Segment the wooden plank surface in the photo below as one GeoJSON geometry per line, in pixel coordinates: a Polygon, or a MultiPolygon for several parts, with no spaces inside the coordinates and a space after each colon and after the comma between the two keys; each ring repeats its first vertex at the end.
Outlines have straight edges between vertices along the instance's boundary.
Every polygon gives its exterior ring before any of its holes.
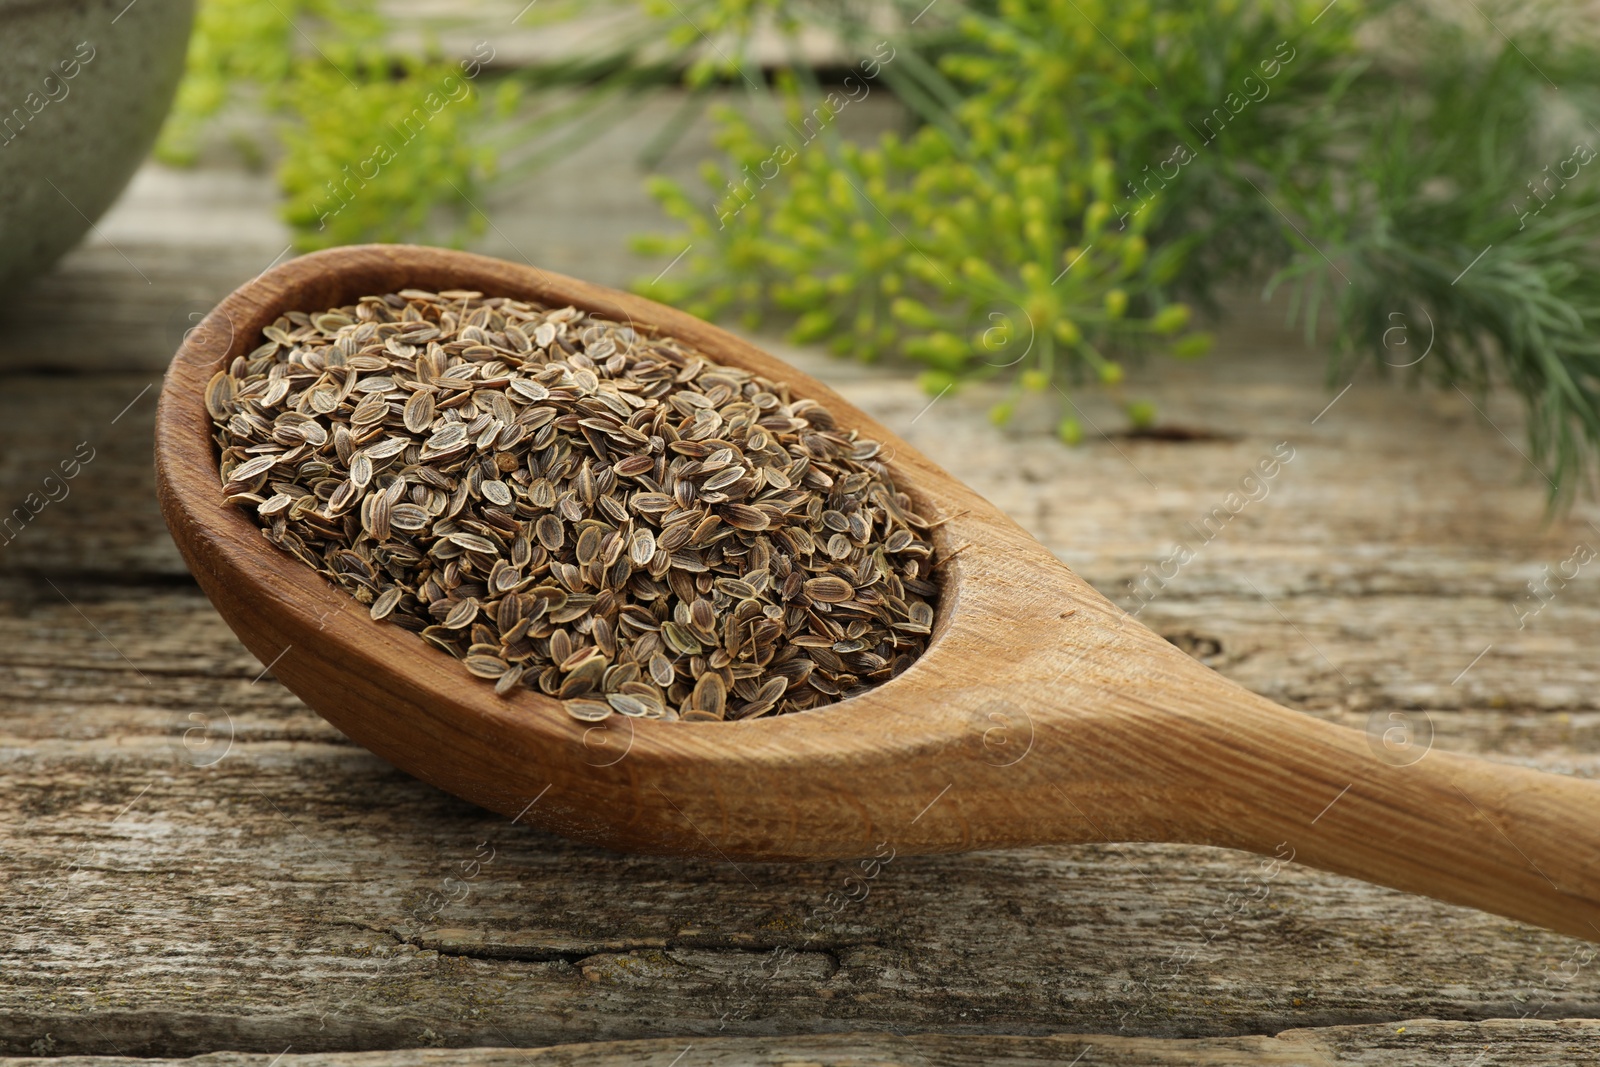
{"type": "Polygon", "coordinates": [[[222,1053],[181,1060],[114,1057],[64,1057],[14,1060],[15,1067],[179,1067],[433,1067],[446,1064],[467,1067],[502,1067],[527,1063],[565,1067],[677,1067],[682,1063],[759,1067],[1033,1067],[1048,1064],[1082,1064],[1086,1067],[1306,1067],[1318,1064],[1382,1064],[1388,1067],[1431,1067],[1460,1063],[1480,1067],[1539,1067],[1577,1063],[1591,1050],[1598,1024],[1591,1021],[1470,1023],[1410,1020],[1401,1023],[1286,1031],[1276,1036],[1180,1040],[1109,1035],[985,1036],[855,1033],[765,1038],[655,1039],[540,1048],[413,1049],[402,1052],[311,1054],[222,1053]]]}
{"type": "MultiPolygon", "coordinates": [[[[482,1063],[525,1055],[509,1046],[570,1046],[541,1054],[555,1063],[669,1062],[692,1041],[702,1062],[1067,1062],[1088,1044],[1087,1063],[1577,1063],[1600,1058],[1596,1025],[1552,1021],[1600,1017],[1595,946],[1291,865],[1269,881],[1264,901],[1234,913],[1229,896],[1263,885],[1257,859],[1198,847],[1095,845],[895,861],[820,937],[807,940],[798,921],[842,883],[843,867],[710,864],[612,855],[515,827],[407,778],[345,741],[290,696],[235,642],[183,571],[154,507],[150,469],[153,388],[188,314],[269,263],[288,240],[270,221],[270,186],[249,174],[148,170],[92,240],[0,323],[0,506],[18,507],[86,443],[94,458],[0,550],[0,931],[0,1053],[176,1057],[230,1049],[272,1055],[479,1045],[482,1063]]],[[[1196,365],[1151,364],[1133,383],[1198,440],[1099,438],[1071,451],[1041,435],[1042,406],[1004,436],[988,425],[981,389],[929,402],[900,370],[849,365],[776,345],[1006,509],[1087,578],[1220,671],[1291,706],[1381,734],[1400,722],[1435,745],[1592,777],[1600,774],[1595,635],[1600,589],[1588,567],[1532,615],[1526,583],[1598,539],[1592,506],[1543,525],[1541,483],[1520,457],[1515,405],[1358,379],[1346,394],[1322,386],[1321,357],[1276,328],[1272,310],[1240,312],[1215,357],[1196,365]],[[1296,458],[1152,598],[1128,587],[1219,503],[1258,458],[1287,440],[1296,458]]],[[[652,226],[648,200],[605,186],[602,238],[509,196],[487,238],[549,255],[548,265],[614,283],[647,268],[619,250],[620,233],[652,226]]],[[[1078,398],[1095,425],[1117,426],[1103,397],[1078,398]]],[[[421,1052],[349,1059],[350,1063],[430,1062],[421,1052]]]]}
{"type": "MultiPolygon", "coordinates": [[[[546,11],[524,0],[383,0],[379,6],[393,28],[390,43],[404,50],[426,53],[431,47],[448,56],[467,56],[482,42],[493,47],[492,68],[525,69],[571,62],[575,56],[607,52],[638,26],[637,8],[627,0],[593,0],[546,11]]],[[[777,31],[770,18],[758,17],[749,40],[739,41],[731,34],[717,34],[700,42],[691,59],[705,54],[740,57],[749,71],[793,64],[797,53],[812,67],[847,67],[858,59],[838,35],[816,26],[805,27],[796,41],[777,31]]],[[[637,59],[648,64],[665,62],[679,51],[659,35],[637,59]]],[[[696,26],[695,17],[680,7],[675,16],[656,21],[662,35],[684,25],[696,26]]],[[[903,25],[905,17],[888,4],[876,3],[878,24],[903,25]]]]}

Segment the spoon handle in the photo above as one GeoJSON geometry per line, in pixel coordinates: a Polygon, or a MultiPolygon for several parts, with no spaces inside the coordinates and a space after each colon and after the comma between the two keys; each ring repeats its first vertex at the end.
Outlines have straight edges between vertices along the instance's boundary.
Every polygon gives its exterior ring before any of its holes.
{"type": "Polygon", "coordinates": [[[1212,782],[1228,796],[1202,835],[1215,844],[1293,858],[1315,867],[1525,921],[1593,941],[1600,941],[1600,782],[1412,746],[1396,747],[1387,739],[1326,723],[1258,699],[1232,716],[1227,737],[1214,736],[1219,749],[1229,749],[1227,782],[1219,773],[1212,782]]]}

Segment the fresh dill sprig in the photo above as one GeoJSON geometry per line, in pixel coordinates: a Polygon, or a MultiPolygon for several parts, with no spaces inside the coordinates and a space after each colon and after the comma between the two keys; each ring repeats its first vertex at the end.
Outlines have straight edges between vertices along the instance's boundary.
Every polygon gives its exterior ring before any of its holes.
{"type": "Polygon", "coordinates": [[[1480,396],[1494,386],[1510,387],[1523,401],[1529,457],[1549,485],[1551,506],[1565,506],[1592,476],[1600,439],[1600,265],[1600,134],[1591,123],[1595,65],[1531,39],[1517,47],[1492,48],[1440,27],[1409,83],[1391,79],[1384,103],[1368,100],[1347,125],[1361,137],[1337,184],[1282,183],[1306,231],[1321,234],[1321,249],[1299,248],[1276,280],[1295,283],[1308,329],[1330,312],[1338,344],[1332,373],[1347,376],[1361,360],[1480,396]],[[1551,107],[1557,93],[1545,76],[1550,70],[1564,75],[1566,112],[1551,107]]]}
{"type": "MultiPolygon", "coordinates": [[[[705,315],[786,323],[795,336],[858,357],[914,360],[931,393],[982,380],[1008,387],[992,417],[1003,424],[1030,391],[1056,402],[1063,441],[1083,434],[1065,392],[1088,382],[1113,391],[1134,426],[1154,419],[1150,404],[1124,392],[1123,363],[1143,351],[1191,358],[1208,347],[1189,307],[1215,310],[1217,289],[1257,281],[1288,288],[1307,334],[1336,339],[1329,379],[1343,380],[1361,363],[1480,395],[1507,387],[1523,402],[1528,452],[1559,508],[1594,481],[1600,446],[1600,105],[1600,50],[1582,35],[1516,27],[1514,46],[1486,27],[1464,31],[1415,2],[1101,0],[908,0],[546,0],[523,21],[622,11],[603,39],[554,65],[477,80],[377,167],[373,132],[403,122],[457,65],[425,49],[397,49],[394,23],[368,0],[202,0],[188,73],[160,147],[166,160],[193,160],[211,117],[243,97],[280,119],[255,155],[273,158],[300,247],[437,234],[439,209],[470,225],[468,205],[488,181],[516,181],[649,88],[674,83],[688,88],[683,108],[640,153],[653,160],[718,96],[743,102],[715,113],[720,161],[706,165],[704,193],[657,180],[654,193],[687,230],[694,251],[647,292],[705,315]],[[892,93],[908,109],[908,130],[865,145],[841,137],[837,117],[869,91],[892,93]],[[848,70],[812,70],[798,36],[821,27],[857,59],[848,70]],[[774,30],[787,42],[786,59],[754,51],[774,30]]],[[[639,246],[672,255],[685,244],[682,232],[639,246]]]]}

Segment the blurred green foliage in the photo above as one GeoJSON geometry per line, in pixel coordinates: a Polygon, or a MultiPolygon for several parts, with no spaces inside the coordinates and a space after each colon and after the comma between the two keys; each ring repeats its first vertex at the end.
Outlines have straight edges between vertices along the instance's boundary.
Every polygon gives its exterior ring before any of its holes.
{"type": "MultiPolygon", "coordinates": [[[[775,323],[846,356],[910,360],[933,395],[982,379],[1005,386],[991,417],[1005,425],[1028,392],[1054,397],[1060,438],[1075,443],[1084,433],[1069,391],[1083,383],[1110,390],[1135,428],[1157,417],[1149,402],[1125,393],[1123,363],[1144,351],[1192,359],[1211,343],[1198,324],[1224,285],[1286,287],[1307,334],[1335,341],[1329,381],[1344,382],[1361,365],[1456,386],[1474,397],[1503,382],[1525,400],[1530,454],[1559,502],[1572,498],[1600,444],[1600,208],[1589,147],[1600,134],[1600,50],[1585,35],[1514,24],[1515,45],[1485,24],[1454,26],[1421,4],[1388,0],[1210,0],[876,0],[601,0],[627,12],[593,48],[491,81],[427,47],[406,52],[371,0],[202,0],[188,73],[160,147],[167,160],[189,160],[233,103],[276,115],[271,142],[242,141],[246,153],[273,159],[300,248],[438,234],[447,220],[460,240],[482,221],[473,208],[487,181],[516,181],[547,156],[541,138],[583,135],[641,91],[670,82],[687,87],[684,108],[645,152],[658,155],[721,89],[714,120],[719,159],[705,166],[703,190],[655,178],[651,189],[682,229],[638,242],[644,253],[683,259],[643,291],[707,317],[732,317],[750,328],[775,323]],[[909,115],[903,131],[861,144],[843,135],[849,110],[874,93],[892,93],[909,115]],[[804,60],[800,33],[821,28],[856,58],[847,68],[816,71],[804,60]],[[760,30],[776,30],[788,59],[751,53],[760,30]]],[[[578,0],[547,0],[518,16],[525,23],[596,11],[578,0]]]]}
{"type": "Polygon", "coordinates": [[[451,216],[459,234],[474,232],[483,222],[469,207],[494,169],[496,154],[483,135],[494,119],[515,107],[517,85],[505,81],[486,97],[477,84],[487,50],[460,61],[441,59],[436,52],[401,53],[385,42],[388,25],[370,0],[202,0],[178,97],[157,147],[158,157],[175,164],[194,163],[208,129],[231,104],[264,109],[277,120],[265,132],[235,135],[232,143],[250,160],[273,157],[284,198],[283,211],[301,251],[363,241],[394,241],[440,227],[439,213],[451,216]]]}
{"type": "MultiPolygon", "coordinates": [[[[707,316],[737,313],[752,327],[773,310],[794,315],[793,337],[867,359],[893,353],[925,362],[924,384],[936,394],[965,379],[1005,377],[1014,395],[994,408],[995,422],[1007,422],[1020,394],[1091,379],[1115,388],[1124,376],[1115,355],[1157,345],[1180,357],[1202,354],[1210,338],[1191,329],[1184,296],[1206,297],[1218,269],[1241,273],[1263,257],[1263,243],[1283,244],[1272,209],[1250,185],[1249,173],[1285,166],[1307,139],[1281,102],[1328,91],[1330,61],[1350,55],[1353,6],[1324,23],[1309,42],[1304,31],[1318,10],[1268,4],[1206,7],[1160,1],[1003,0],[990,13],[962,13],[924,74],[923,124],[912,134],[858,147],[837,136],[837,117],[915,46],[902,40],[878,44],[836,89],[804,91],[794,77],[780,82],[782,122],[764,122],[750,109],[720,111],[718,142],[728,161],[706,171],[706,185],[719,193],[708,210],[671,182],[656,182],[657,197],[688,228],[693,254],[649,292],[707,316]],[[1189,125],[1203,115],[1209,124],[1214,146],[1189,125]]],[[[1063,409],[1058,433],[1073,442],[1083,433],[1078,419],[1063,409]]],[[[1148,402],[1123,398],[1135,425],[1151,418],[1148,402]]],[[[671,242],[645,241],[644,251],[665,251],[671,242]]]]}
{"type": "Polygon", "coordinates": [[[1363,360],[1388,373],[1418,374],[1468,394],[1479,405],[1492,385],[1507,385],[1523,399],[1529,454],[1548,484],[1552,504],[1569,503],[1586,480],[1593,489],[1594,456],[1600,441],[1600,186],[1594,181],[1600,138],[1600,54],[1590,45],[1563,45],[1527,32],[1517,47],[1484,49],[1436,27],[1413,90],[1425,108],[1378,92],[1343,121],[1359,133],[1361,152],[1340,166],[1338,179],[1285,186],[1284,205],[1320,247],[1297,246],[1273,282],[1292,284],[1308,331],[1330,319],[1340,345],[1332,373],[1348,377],[1363,360]]]}
{"type": "MultiPolygon", "coordinates": [[[[645,290],[708,315],[735,315],[748,326],[787,316],[794,336],[869,360],[891,353],[925,363],[924,384],[935,395],[963,381],[1004,377],[1011,392],[991,413],[1003,425],[1024,392],[1095,380],[1118,391],[1122,356],[1145,349],[1183,358],[1203,353],[1209,338],[1190,328],[1189,306],[1213,309],[1219,287],[1268,281],[1267,292],[1286,286],[1307,336],[1333,339],[1330,383],[1346,382],[1361,364],[1458,388],[1479,404],[1492,384],[1509,385],[1524,401],[1530,454],[1559,506],[1592,481],[1600,431],[1600,190],[1589,167],[1600,132],[1600,50],[1591,36],[1519,24],[1512,44],[1478,10],[1457,26],[1418,4],[1148,0],[976,0],[934,8],[936,25],[892,37],[897,94],[915,115],[916,129],[863,147],[846,142],[835,127],[841,89],[781,77],[776,108],[724,109],[717,118],[724,161],[704,174],[708,198],[658,180],[654,191],[693,243],[683,265],[645,290]]],[[[1061,400],[1059,434],[1070,443],[1083,434],[1073,402],[1061,400]]],[[[1120,398],[1133,427],[1155,418],[1147,401],[1120,398]]],[[[685,245],[679,236],[641,241],[641,250],[671,254],[685,245]]],[[[735,0],[697,0],[696,8],[746,8],[735,0]]],[[[842,35],[866,48],[873,36],[860,26],[842,35]]]]}

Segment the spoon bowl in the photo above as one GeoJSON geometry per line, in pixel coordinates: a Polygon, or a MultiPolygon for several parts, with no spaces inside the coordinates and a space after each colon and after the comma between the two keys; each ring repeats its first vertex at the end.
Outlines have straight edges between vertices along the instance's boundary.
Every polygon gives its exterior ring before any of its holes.
{"type": "Polygon", "coordinates": [[[192,573],[235,633],[287,688],[349,737],[410,774],[513,819],[617,850],[755,860],[855,858],[880,852],[932,853],[1065,842],[1132,841],[1201,843],[1269,854],[1600,941],[1600,783],[1435,751],[1396,757],[1370,746],[1365,735],[1283,708],[1200,665],[1101,596],[997,509],[821,383],[700,319],[634,296],[518,264],[441,249],[389,245],[345,247],[292,260],[240,286],[186,338],[165,379],[157,419],[156,454],[160,506],[192,573]],[[463,289],[566,306],[683,340],[716,361],[778,380],[829,408],[839,426],[880,442],[898,486],[933,520],[942,587],[930,646],[911,668],[883,686],[821,709],[748,721],[700,723],[619,718],[592,725],[573,720],[553,698],[522,688],[503,698],[411,632],[372,622],[365,607],[265,539],[251,517],[223,500],[204,388],[215,372],[258,345],[262,329],[288,310],[319,310],[406,288],[463,289]]]}

